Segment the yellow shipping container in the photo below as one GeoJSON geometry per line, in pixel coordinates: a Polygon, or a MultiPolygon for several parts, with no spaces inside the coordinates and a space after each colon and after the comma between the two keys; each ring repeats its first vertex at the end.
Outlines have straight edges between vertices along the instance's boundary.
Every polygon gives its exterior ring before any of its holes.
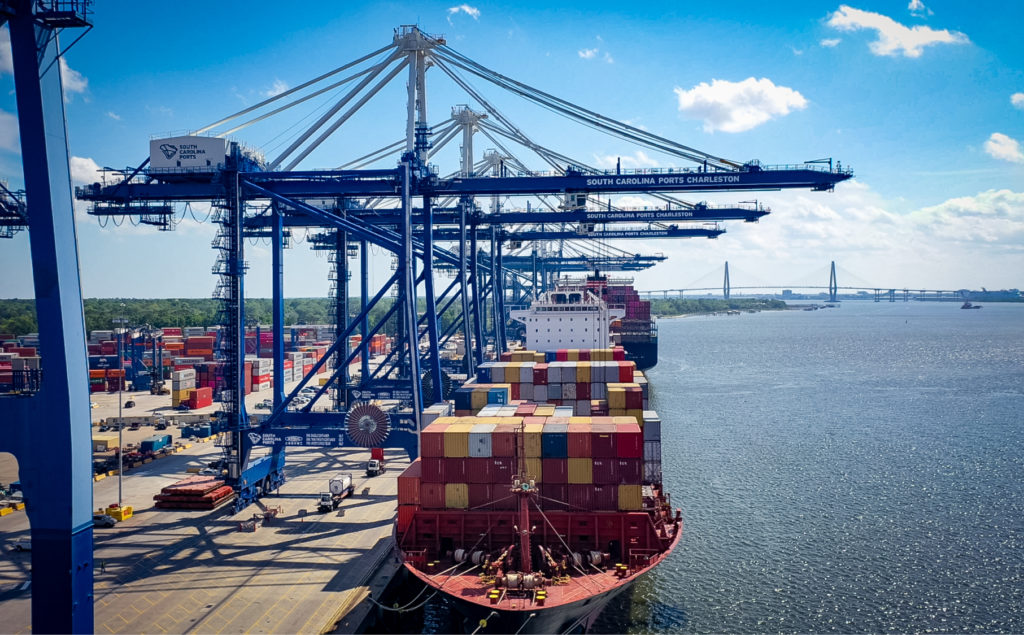
{"type": "Polygon", "coordinates": [[[626,409],[627,419],[631,419],[626,423],[631,423],[635,422],[639,424],[642,429],[643,423],[643,409],[626,409]]]}
{"type": "Polygon", "coordinates": [[[627,410],[625,414],[621,415],[612,415],[613,419],[612,423],[617,424],[630,424],[635,423],[635,416],[629,413],[636,412],[640,412],[642,418],[642,411],[627,410]]]}
{"type": "Polygon", "coordinates": [[[590,425],[592,422],[592,418],[585,416],[573,416],[569,418],[569,424],[581,424],[590,425]]]}
{"type": "Polygon", "coordinates": [[[608,392],[608,400],[609,408],[613,410],[624,410],[626,406],[625,392],[625,388],[618,386],[613,386],[609,383],[608,392]]]}
{"type": "Polygon", "coordinates": [[[445,507],[449,509],[464,509],[468,508],[468,485],[464,483],[447,483],[445,486],[445,507]]]}
{"type": "Polygon", "coordinates": [[[626,411],[621,408],[619,409],[609,408],[609,416],[615,417],[618,416],[624,416],[626,411]]]}
{"type": "Polygon", "coordinates": [[[547,405],[543,406],[538,406],[535,411],[534,416],[543,417],[550,417],[554,416],[554,410],[555,406],[551,405],[547,405]]]}
{"type": "Polygon", "coordinates": [[[576,370],[576,379],[577,383],[591,383],[591,365],[589,361],[583,361],[578,363],[576,370]]]}
{"type": "Polygon", "coordinates": [[[622,511],[637,511],[642,510],[642,485],[618,485],[618,508],[622,511]]]}
{"type": "Polygon", "coordinates": [[[487,405],[487,388],[475,387],[474,388],[471,395],[471,409],[474,411],[478,411],[487,405]]]}
{"type": "Polygon", "coordinates": [[[592,459],[588,458],[568,458],[568,480],[569,484],[593,484],[593,474],[592,459]]]}
{"type": "Polygon", "coordinates": [[[567,353],[568,361],[579,361],[579,349],[568,349],[567,353]]]}
{"type": "Polygon", "coordinates": [[[469,433],[473,426],[473,424],[461,423],[450,425],[444,432],[444,452],[446,458],[464,458],[469,456],[469,433]]]}
{"type": "Polygon", "coordinates": [[[535,423],[525,424],[525,453],[526,457],[542,457],[542,432],[544,424],[535,423]]]}
{"type": "Polygon", "coordinates": [[[542,465],[542,459],[538,458],[525,458],[527,476],[532,476],[538,484],[543,482],[542,465]]]}

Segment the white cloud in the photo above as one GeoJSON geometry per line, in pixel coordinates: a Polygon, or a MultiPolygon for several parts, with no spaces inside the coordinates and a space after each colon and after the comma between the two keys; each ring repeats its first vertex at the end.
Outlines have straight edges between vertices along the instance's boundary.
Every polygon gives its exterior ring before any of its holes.
{"type": "Polygon", "coordinates": [[[71,68],[67,63],[65,57],[60,57],[60,69],[64,93],[84,93],[88,88],[88,79],[84,77],[81,73],[71,68]]]}
{"type": "Polygon", "coordinates": [[[0,74],[13,74],[13,61],[9,28],[6,24],[0,30],[0,74]]]}
{"type": "Polygon", "coordinates": [[[77,184],[90,184],[102,181],[101,168],[92,158],[87,158],[72,156],[69,161],[70,173],[72,181],[77,184]]]}
{"type": "Polygon", "coordinates": [[[985,152],[994,158],[1017,163],[1024,163],[1024,154],[1018,141],[1002,133],[993,133],[983,145],[985,152]]]}
{"type": "Polygon", "coordinates": [[[281,80],[276,78],[270,88],[262,92],[263,97],[273,97],[282,93],[289,89],[288,84],[281,80]]]}
{"type": "Polygon", "coordinates": [[[977,195],[954,198],[935,206],[923,208],[910,214],[908,220],[915,229],[935,237],[952,242],[996,244],[1019,248],[1024,242],[1024,194],[1005,189],[985,191],[977,195]]]}
{"type": "Polygon", "coordinates": [[[1011,95],[1011,104],[1016,108],[1024,110],[1024,92],[1018,92],[1011,95]]]}
{"type": "Polygon", "coordinates": [[[613,64],[614,60],[612,56],[607,52],[605,52],[604,57],[604,61],[609,64],[613,64]]]}
{"type": "Polygon", "coordinates": [[[463,4],[446,9],[448,13],[447,19],[450,25],[452,22],[452,17],[460,12],[470,16],[475,20],[478,20],[480,16],[480,12],[478,8],[466,4],[463,4]]]}
{"type": "Polygon", "coordinates": [[[688,117],[704,119],[703,129],[707,132],[721,131],[733,133],[749,130],[774,118],[786,115],[795,110],[803,110],[807,105],[807,100],[798,92],[790,88],[776,85],[767,78],[756,79],[751,77],[739,82],[714,79],[710,84],[703,82],[689,90],[676,87],[679,111],[688,117]]]}
{"type": "Polygon", "coordinates": [[[920,57],[924,47],[943,43],[957,44],[968,43],[969,39],[963,33],[946,30],[936,30],[920,25],[908,27],[882,14],[860,10],[842,4],[830,17],[828,25],[841,31],[853,31],[861,29],[875,30],[878,38],[868,45],[874,55],[887,56],[895,56],[900,54],[912,58],[920,57]]]}
{"type": "Polygon", "coordinates": [[[835,47],[839,45],[842,39],[836,38],[827,38],[820,40],[819,44],[823,47],[827,48],[831,48],[835,47]]]}
{"type": "Polygon", "coordinates": [[[908,6],[908,10],[913,14],[917,16],[926,15],[931,15],[934,13],[923,4],[922,0],[911,0],[908,6]]]}
{"type": "Polygon", "coordinates": [[[578,51],[579,57],[585,59],[592,59],[596,56],[599,51],[596,47],[591,49],[583,49],[578,51]]]}
{"type": "Polygon", "coordinates": [[[20,136],[17,116],[0,109],[0,148],[11,152],[20,153],[20,136]]]}
{"type": "MultiPolygon", "coordinates": [[[[817,284],[827,284],[829,260],[851,274],[840,278],[839,285],[859,286],[869,283],[890,288],[992,288],[1019,287],[1019,271],[1024,271],[1024,192],[993,190],[951,199],[906,213],[892,212],[892,202],[885,200],[864,183],[853,180],[839,184],[833,193],[789,192],[758,193],[755,198],[775,211],[757,224],[728,223],[728,233],[714,241],[650,241],[649,250],[665,252],[672,267],[657,267],[638,276],[638,288],[659,289],[685,287],[715,266],[720,280],[722,261],[729,260],[733,288],[746,284],[796,284],[821,279],[817,284]],[[693,275],[682,280],[679,273],[693,270],[693,275]]],[[[708,195],[709,203],[735,203],[735,195],[708,195]]],[[[622,242],[620,246],[633,248],[633,244],[622,242]]]]}
{"type": "Polygon", "coordinates": [[[117,114],[112,111],[108,111],[106,114],[108,117],[116,121],[120,121],[121,120],[121,116],[117,114]]]}

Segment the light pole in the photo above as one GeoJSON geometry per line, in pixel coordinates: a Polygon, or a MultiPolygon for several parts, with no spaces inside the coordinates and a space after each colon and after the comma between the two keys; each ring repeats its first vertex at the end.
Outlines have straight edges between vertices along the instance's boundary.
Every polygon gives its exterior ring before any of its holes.
{"type": "Polygon", "coordinates": [[[121,325],[121,329],[118,333],[118,364],[120,371],[120,377],[118,377],[118,472],[118,508],[122,508],[123,488],[122,490],[123,468],[123,428],[122,403],[122,394],[124,382],[123,343],[122,345],[127,320],[124,316],[125,304],[120,302],[120,309],[121,317],[117,319],[113,320],[121,325]]]}

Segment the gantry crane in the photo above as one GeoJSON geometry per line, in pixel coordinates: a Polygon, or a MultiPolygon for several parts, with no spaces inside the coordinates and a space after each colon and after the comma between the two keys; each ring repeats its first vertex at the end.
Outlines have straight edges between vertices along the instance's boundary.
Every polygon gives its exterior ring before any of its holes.
{"type": "MultiPolygon", "coordinates": [[[[531,277],[506,266],[503,242],[589,240],[617,237],[718,236],[721,227],[663,226],[665,222],[686,223],[739,219],[752,222],[767,212],[758,206],[715,208],[672,198],[682,192],[758,191],[797,188],[826,191],[853,174],[838,166],[815,164],[770,166],[721,158],[624,124],[491,71],[449,48],[444,41],[410,26],[397,29],[390,44],[349,64],[196,131],[194,136],[152,142],[150,164],[112,173],[114,179],[78,189],[78,197],[93,203],[92,214],[161,217],[168,207],[191,201],[212,201],[221,230],[216,241],[223,333],[220,355],[225,364],[223,422],[229,476],[241,507],[283,481],[284,448],[286,444],[332,446],[369,438],[416,455],[422,408],[442,399],[442,381],[423,382],[423,377],[441,378],[439,316],[460,301],[459,322],[466,341],[470,368],[484,360],[484,301],[490,301],[492,316],[504,316],[505,276],[531,277]],[[313,226],[328,236],[321,241],[335,252],[336,339],[326,354],[289,394],[283,392],[283,252],[287,230],[313,226]],[[533,141],[465,78],[465,73],[487,81],[573,120],[626,140],[692,163],[694,167],[603,171],[578,163],[533,141]],[[247,234],[270,237],[273,257],[274,409],[267,418],[257,421],[246,414],[241,389],[245,265],[243,239],[247,234]],[[407,70],[406,133],[404,139],[331,170],[298,170],[321,144],[388,83],[407,70]],[[268,159],[225,137],[339,86],[353,86],[279,155],[268,159]],[[426,68],[438,68],[480,104],[480,112],[457,106],[448,122],[427,124],[426,68]],[[393,361],[368,369],[368,342],[394,316],[400,326],[393,361]],[[640,193],[660,197],[665,209],[588,209],[590,197],[640,193]],[[372,244],[394,254],[398,266],[377,290],[369,289],[367,248],[372,244]],[[430,162],[437,149],[461,134],[460,170],[441,177],[430,162]],[[347,312],[348,255],[355,244],[361,261],[360,308],[354,317],[347,312]],[[409,407],[378,418],[352,403],[356,393],[359,399],[387,396],[405,401],[409,407]],[[309,403],[295,410],[289,406],[330,358],[335,370],[309,403]],[[168,163],[181,146],[206,148],[207,165],[168,163]],[[513,142],[532,152],[548,165],[548,171],[531,170],[503,145],[513,142]],[[499,148],[476,163],[471,139],[480,131],[499,148]],[[312,406],[333,387],[342,395],[334,400],[346,410],[316,413],[312,406]],[[537,197],[543,209],[503,210],[503,198],[537,197]],[[434,292],[436,266],[454,267],[457,276],[440,295],[434,292]],[[350,362],[360,354],[364,360],[358,383],[350,387],[344,379],[350,362]],[[397,295],[382,317],[371,322],[370,313],[392,289],[397,295]],[[396,167],[370,168],[395,152],[400,154],[396,167]],[[349,335],[361,333],[362,345],[349,351],[349,335]],[[483,211],[476,202],[490,198],[490,211],[483,211]],[[256,458],[256,447],[270,447],[269,454],[256,458]],[[425,310],[417,309],[417,295],[425,296],[425,310]],[[455,250],[440,247],[437,242],[455,243],[455,250]]],[[[504,329],[496,328],[489,334],[498,350],[505,348],[504,329]]]]}

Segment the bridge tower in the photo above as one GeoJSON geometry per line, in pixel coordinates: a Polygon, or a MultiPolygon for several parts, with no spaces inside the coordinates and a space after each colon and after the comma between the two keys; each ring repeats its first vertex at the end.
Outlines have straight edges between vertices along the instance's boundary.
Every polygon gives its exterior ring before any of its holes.
{"type": "Polygon", "coordinates": [[[838,288],[836,272],[835,262],[831,261],[829,288],[829,302],[833,303],[837,301],[837,296],[838,288]]]}
{"type": "Polygon", "coordinates": [[[729,268],[728,261],[726,261],[724,271],[723,296],[725,300],[730,300],[730,290],[731,292],[729,273],[729,268]]]}

